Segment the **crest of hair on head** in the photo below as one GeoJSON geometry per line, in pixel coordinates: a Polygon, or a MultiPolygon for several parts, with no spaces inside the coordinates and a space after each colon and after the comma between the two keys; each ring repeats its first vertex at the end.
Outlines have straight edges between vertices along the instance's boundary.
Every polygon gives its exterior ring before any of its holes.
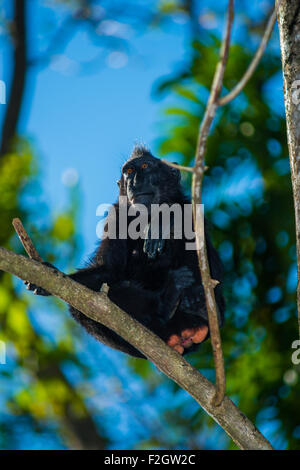
{"type": "Polygon", "coordinates": [[[151,153],[149,149],[144,145],[142,144],[138,144],[137,146],[136,144],[129,158],[129,160],[132,160],[137,158],[146,157],[150,157],[155,158],[151,153]]]}

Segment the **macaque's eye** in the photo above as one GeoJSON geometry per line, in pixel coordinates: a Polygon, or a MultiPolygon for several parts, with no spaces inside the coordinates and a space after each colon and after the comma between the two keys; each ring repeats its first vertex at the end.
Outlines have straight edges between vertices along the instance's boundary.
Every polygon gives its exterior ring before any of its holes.
{"type": "Polygon", "coordinates": [[[135,170],[133,168],[128,168],[126,172],[128,173],[126,174],[130,174],[135,170]]]}
{"type": "Polygon", "coordinates": [[[143,169],[147,168],[148,166],[148,164],[147,163],[143,163],[141,167],[143,169]]]}

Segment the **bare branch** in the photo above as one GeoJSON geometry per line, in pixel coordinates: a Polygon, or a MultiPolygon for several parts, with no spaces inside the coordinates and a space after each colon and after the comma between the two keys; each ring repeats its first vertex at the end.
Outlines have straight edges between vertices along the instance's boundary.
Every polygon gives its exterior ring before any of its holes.
{"type": "Polygon", "coordinates": [[[229,0],[226,26],[224,39],[221,47],[219,63],[217,65],[207,106],[200,128],[197,145],[195,166],[192,181],[193,214],[195,227],[198,261],[205,293],[206,305],[208,313],[209,325],[214,358],[216,373],[216,385],[217,391],[213,401],[215,405],[220,405],[224,397],[226,385],[224,363],[218,319],[217,309],[214,292],[214,286],[211,279],[210,270],[207,256],[205,240],[204,228],[200,226],[197,215],[197,207],[200,207],[201,201],[201,191],[204,172],[204,156],[206,147],[207,137],[217,109],[217,100],[221,91],[223,82],[224,74],[228,56],[231,32],[234,15],[234,0],[229,0]]]}
{"type": "Polygon", "coordinates": [[[244,75],[235,87],[226,95],[222,97],[218,100],[218,105],[221,106],[227,104],[235,98],[242,90],[246,85],[254,73],[264,53],[265,49],[273,30],[276,21],[277,9],[276,7],[273,12],[268,21],[266,29],[259,46],[249,66],[244,75]]]}
{"type": "MultiPolygon", "coordinates": [[[[194,172],[194,167],[189,167],[185,166],[172,162],[170,162],[164,159],[161,159],[161,161],[169,166],[170,166],[177,169],[181,171],[186,171],[192,173],[194,172]]],[[[210,168],[207,166],[206,166],[204,167],[204,171],[206,171],[210,168]]]]}
{"type": "Polygon", "coordinates": [[[104,293],[95,292],[72,280],[64,274],[39,262],[11,252],[0,247],[0,269],[31,283],[36,284],[65,301],[93,320],[101,323],[117,333],[139,350],[163,372],[189,393],[226,432],[241,449],[257,449],[272,450],[271,445],[252,423],[234,404],[227,396],[219,407],[215,407],[212,403],[212,399],[215,393],[215,387],[199,372],[194,368],[179,354],[167,345],[159,338],[111,302],[104,293]]]}
{"type": "Polygon", "coordinates": [[[190,172],[193,173],[194,169],[193,167],[189,167],[180,165],[172,162],[170,162],[164,159],[161,160],[161,161],[169,166],[170,166],[179,170],[184,171],[190,172]]]}
{"type": "Polygon", "coordinates": [[[25,250],[30,258],[40,262],[44,262],[35,248],[20,219],[18,218],[14,218],[12,222],[12,224],[14,227],[25,250]]]}

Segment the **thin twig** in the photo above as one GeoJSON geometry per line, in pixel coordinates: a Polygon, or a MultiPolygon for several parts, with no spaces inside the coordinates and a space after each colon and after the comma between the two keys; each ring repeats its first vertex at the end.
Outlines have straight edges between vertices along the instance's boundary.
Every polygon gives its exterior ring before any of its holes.
{"type": "Polygon", "coordinates": [[[25,250],[29,257],[37,261],[42,262],[43,262],[43,260],[35,248],[31,239],[27,233],[20,219],[18,218],[14,218],[12,222],[13,227],[14,226],[15,230],[18,235],[21,242],[25,250]]]}
{"type": "MultiPolygon", "coordinates": [[[[161,161],[169,166],[170,166],[177,169],[182,171],[186,171],[192,173],[194,172],[194,167],[189,167],[185,166],[172,162],[170,162],[164,159],[161,159],[161,161]]],[[[210,168],[207,166],[206,166],[204,167],[204,171],[206,171],[210,168]]]]}
{"type": "Polygon", "coordinates": [[[177,164],[177,163],[166,161],[168,160],[161,159],[161,161],[169,166],[170,166],[179,170],[185,171],[193,173],[194,169],[193,167],[189,167],[177,164]]]}
{"type": "Polygon", "coordinates": [[[242,90],[248,82],[252,76],[256,69],[260,61],[270,37],[274,27],[276,20],[277,10],[278,6],[277,5],[273,12],[268,21],[266,29],[259,46],[249,66],[244,75],[238,83],[229,93],[222,97],[218,101],[218,105],[221,106],[227,104],[235,98],[242,90]]]}
{"type": "Polygon", "coordinates": [[[208,313],[210,334],[213,351],[216,374],[216,393],[213,400],[215,406],[220,405],[224,399],[226,383],[224,366],[224,362],[219,328],[217,308],[215,299],[214,290],[215,284],[211,278],[205,243],[205,232],[197,213],[197,209],[201,203],[201,191],[204,172],[204,157],[207,139],[211,125],[216,113],[217,107],[217,100],[221,91],[223,82],[224,74],[228,56],[231,32],[234,15],[234,0],[229,0],[226,26],[224,39],[222,43],[220,54],[220,59],[217,65],[207,106],[204,117],[201,124],[198,137],[195,164],[192,183],[193,212],[196,236],[197,253],[200,271],[205,293],[206,305],[208,313]]]}

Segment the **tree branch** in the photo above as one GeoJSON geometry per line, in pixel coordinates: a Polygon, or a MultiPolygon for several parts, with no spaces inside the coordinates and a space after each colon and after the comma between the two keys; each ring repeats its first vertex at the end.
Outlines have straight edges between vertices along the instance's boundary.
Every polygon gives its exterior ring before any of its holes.
{"type": "Polygon", "coordinates": [[[15,230],[18,235],[21,242],[25,250],[30,258],[35,260],[41,262],[43,261],[39,254],[35,248],[20,219],[18,218],[14,218],[12,222],[13,227],[14,226],[15,230]]]}
{"type": "Polygon", "coordinates": [[[195,369],[179,354],[168,346],[159,338],[111,302],[104,293],[97,293],[74,281],[64,274],[39,262],[14,253],[0,247],[0,269],[15,275],[24,280],[36,284],[65,301],[93,320],[101,323],[114,331],[139,350],[163,372],[189,393],[226,432],[241,449],[251,449],[272,450],[271,445],[252,423],[234,404],[227,396],[219,407],[213,407],[212,398],[215,393],[215,387],[200,373],[195,369]]]}
{"type": "MultiPolygon", "coordinates": [[[[170,166],[177,169],[181,171],[186,171],[192,173],[194,172],[194,167],[190,167],[181,165],[173,162],[170,162],[164,159],[161,159],[161,161],[169,166],[170,166]]],[[[204,171],[206,171],[210,168],[207,166],[206,166],[204,167],[204,171]]]]}
{"type": "Polygon", "coordinates": [[[224,74],[228,56],[231,32],[234,14],[234,0],[229,0],[225,34],[220,53],[220,59],[217,65],[207,106],[199,131],[195,161],[195,165],[192,180],[193,215],[195,227],[197,252],[202,281],[204,287],[207,311],[208,311],[209,325],[216,372],[216,383],[217,391],[214,400],[214,405],[219,405],[222,401],[225,394],[225,389],[226,385],[223,355],[219,328],[217,308],[215,299],[214,290],[215,284],[211,278],[205,242],[204,226],[198,216],[197,209],[201,204],[201,196],[202,182],[205,168],[204,163],[204,157],[209,131],[217,110],[217,100],[221,91],[223,82],[224,74]]]}
{"type": "Polygon", "coordinates": [[[189,167],[185,166],[172,162],[170,162],[164,159],[161,160],[161,161],[169,166],[170,166],[177,169],[182,171],[186,171],[192,173],[193,173],[194,169],[193,167],[189,167]]]}
{"type": "Polygon", "coordinates": [[[248,68],[245,73],[241,79],[237,84],[229,93],[218,100],[218,105],[221,106],[227,104],[235,98],[242,90],[246,85],[252,76],[256,69],[264,53],[265,49],[270,37],[274,27],[276,21],[277,9],[276,7],[269,19],[266,29],[259,46],[248,68]]]}

